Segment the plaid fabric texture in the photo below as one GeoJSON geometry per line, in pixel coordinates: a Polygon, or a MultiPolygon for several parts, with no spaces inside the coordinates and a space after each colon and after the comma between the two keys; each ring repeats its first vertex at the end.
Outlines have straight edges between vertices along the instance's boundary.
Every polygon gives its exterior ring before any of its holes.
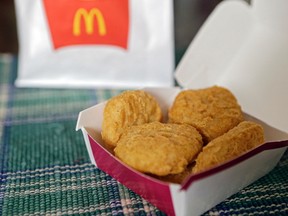
{"type": "MultiPolygon", "coordinates": [[[[166,215],[155,207],[100,170],[90,164],[89,159],[81,132],[75,132],[75,126],[79,111],[80,111],[121,92],[118,90],[48,89],[18,89],[13,85],[16,75],[17,59],[9,55],[0,55],[0,187],[0,215],[166,215]]],[[[203,215],[288,215],[288,156],[287,151],[278,165],[272,172],[213,208],[203,215]]]]}

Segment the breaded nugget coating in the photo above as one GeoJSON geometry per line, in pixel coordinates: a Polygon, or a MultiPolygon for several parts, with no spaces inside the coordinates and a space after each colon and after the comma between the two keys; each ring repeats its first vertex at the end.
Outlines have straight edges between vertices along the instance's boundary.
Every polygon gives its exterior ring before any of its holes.
{"type": "Polygon", "coordinates": [[[248,121],[244,121],[240,123],[240,124],[223,135],[213,140],[204,147],[202,151],[198,156],[196,160],[196,164],[193,169],[193,173],[197,173],[208,169],[212,167],[234,158],[246,152],[251,149],[256,147],[264,143],[264,131],[262,126],[256,123],[248,121]]]}
{"type": "Polygon", "coordinates": [[[189,176],[193,174],[192,171],[193,165],[194,163],[190,164],[189,164],[183,172],[176,174],[171,174],[164,176],[160,176],[150,175],[153,177],[159,180],[166,182],[179,184],[183,183],[184,180],[189,176]]]}
{"type": "Polygon", "coordinates": [[[114,148],[115,154],[118,158],[131,167],[141,172],[162,176],[170,174],[175,174],[183,172],[188,164],[195,159],[196,155],[202,150],[202,138],[199,132],[192,126],[185,124],[181,125],[175,124],[166,124],[158,122],[153,122],[145,124],[131,127],[124,132],[119,140],[115,149],[114,148]]]}
{"type": "Polygon", "coordinates": [[[121,135],[126,128],[134,125],[138,125],[155,121],[161,121],[162,117],[162,112],[160,107],[158,103],[154,97],[146,92],[142,90],[132,90],[130,91],[126,91],[117,96],[110,99],[105,106],[102,125],[102,133],[101,131],[102,138],[106,144],[110,146],[115,147],[121,135]]]}
{"type": "Polygon", "coordinates": [[[203,137],[204,142],[207,143],[217,137],[223,134],[238,124],[243,120],[243,116],[241,108],[233,94],[227,89],[222,87],[215,86],[203,89],[195,90],[185,90],[179,93],[175,99],[173,104],[169,111],[169,123],[186,123],[191,125],[195,127],[200,132],[203,137]]]}

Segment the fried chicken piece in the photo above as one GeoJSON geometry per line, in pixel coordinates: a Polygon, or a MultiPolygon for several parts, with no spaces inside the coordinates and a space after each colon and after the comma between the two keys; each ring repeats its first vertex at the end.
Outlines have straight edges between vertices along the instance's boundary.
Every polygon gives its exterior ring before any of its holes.
{"type": "Polygon", "coordinates": [[[132,168],[144,173],[148,173],[160,176],[164,176],[170,174],[177,174],[182,172],[186,169],[187,165],[193,161],[202,148],[202,138],[198,131],[192,126],[185,124],[181,125],[175,124],[166,124],[158,122],[154,122],[131,127],[123,133],[117,144],[116,148],[114,149],[116,157],[117,157],[132,168]]]}
{"type": "Polygon", "coordinates": [[[114,148],[116,145],[121,135],[125,129],[133,125],[140,125],[146,123],[157,121],[161,121],[162,117],[162,112],[160,107],[158,103],[154,97],[146,92],[142,90],[132,90],[130,91],[126,91],[117,96],[113,97],[107,103],[105,107],[102,125],[102,133],[101,131],[102,138],[107,145],[114,148]]]}
{"type": "Polygon", "coordinates": [[[189,176],[193,174],[192,169],[195,164],[196,163],[190,163],[192,164],[188,164],[188,165],[183,172],[176,174],[171,174],[164,176],[149,175],[157,179],[165,182],[178,184],[182,184],[185,179],[189,176]]]}
{"type": "Polygon", "coordinates": [[[185,90],[179,93],[175,99],[173,104],[169,111],[169,123],[186,123],[191,125],[195,127],[200,132],[203,137],[204,142],[207,143],[217,137],[223,134],[243,121],[243,116],[240,105],[238,103],[235,97],[228,89],[222,87],[215,86],[203,89],[195,90],[185,90]]]}
{"type": "Polygon", "coordinates": [[[264,131],[262,126],[256,123],[248,121],[244,121],[240,123],[240,124],[223,135],[213,140],[204,147],[202,151],[198,156],[196,160],[196,164],[193,169],[193,173],[197,173],[203,171],[237,157],[251,149],[252,149],[264,143],[264,131]]]}

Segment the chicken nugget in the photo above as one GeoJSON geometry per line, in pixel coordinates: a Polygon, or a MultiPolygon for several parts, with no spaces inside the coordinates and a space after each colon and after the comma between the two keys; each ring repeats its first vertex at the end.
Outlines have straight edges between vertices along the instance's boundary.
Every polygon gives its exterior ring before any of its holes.
{"type": "Polygon", "coordinates": [[[173,104],[169,111],[169,123],[186,123],[191,125],[201,132],[205,144],[217,137],[223,134],[240,123],[243,119],[243,114],[241,108],[233,94],[227,89],[222,87],[215,86],[203,89],[195,90],[186,90],[179,93],[175,99],[173,104]]]}
{"type": "Polygon", "coordinates": [[[189,176],[193,174],[192,169],[195,164],[193,163],[189,164],[188,165],[183,172],[176,174],[171,174],[164,176],[149,175],[159,180],[166,182],[178,184],[184,183],[182,182],[189,176]]]}
{"type": "Polygon", "coordinates": [[[229,160],[233,159],[249,150],[258,146],[264,143],[264,131],[262,126],[256,123],[248,121],[244,121],[240,123],[240,124],[223,135],[213,140],[204,147],[202,151],[198,156],[196,160],[196,164],[193,169],[193,173],[197,173],[205,170],[229,160]]]}
{"type": "Polygon", "coordinates": [[[186,124],[181,125],[175,124],[166,124],[158,122],[153,122],[145,124],[131,127],[124,132],[119,140],[115,149],[114,148],[115,154],[118,158],[131,167],[141,172],[162,176],[170,174],[175,174],[183,172],[189,163],[193,161],[202,148],[202,138],[199,132],[193,127],[186,124]]]}
{"type": "Polygon", "coordinates": [[[134,125],[138,125],[150,122],[157,121],[161,121],[162,117],[162,112],[160,107],[158,103],[154,97],[146,92],[142,90],[132,90],[130,91],[126,91],[117,96],[110,99],[107,103],[104,109],[104,113],[102,125],[102,131],[101,133],[103,141],[110,147],[115,147],[121,135],[126,128],[134,125]]]}

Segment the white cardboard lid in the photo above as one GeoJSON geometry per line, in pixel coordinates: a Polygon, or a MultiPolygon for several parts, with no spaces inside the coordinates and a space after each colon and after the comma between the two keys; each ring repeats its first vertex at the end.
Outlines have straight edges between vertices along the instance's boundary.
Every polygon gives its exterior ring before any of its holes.
{"type": "Polygon", "coordinates": [[[288,132],[288,98],[286,94],[288,93],[288,27],[287,23],[288,17],[288,0],[253,0],[251,6],[242,0],[230,0],[220,3],[209,17],[191,43],[176,70],[175,76],[180,85],[186,88],[203,88],[215,85],[219,85],[227,87],[234,93],[242,107],[243,111],[260,119],[281,130],[288,132]]]}

